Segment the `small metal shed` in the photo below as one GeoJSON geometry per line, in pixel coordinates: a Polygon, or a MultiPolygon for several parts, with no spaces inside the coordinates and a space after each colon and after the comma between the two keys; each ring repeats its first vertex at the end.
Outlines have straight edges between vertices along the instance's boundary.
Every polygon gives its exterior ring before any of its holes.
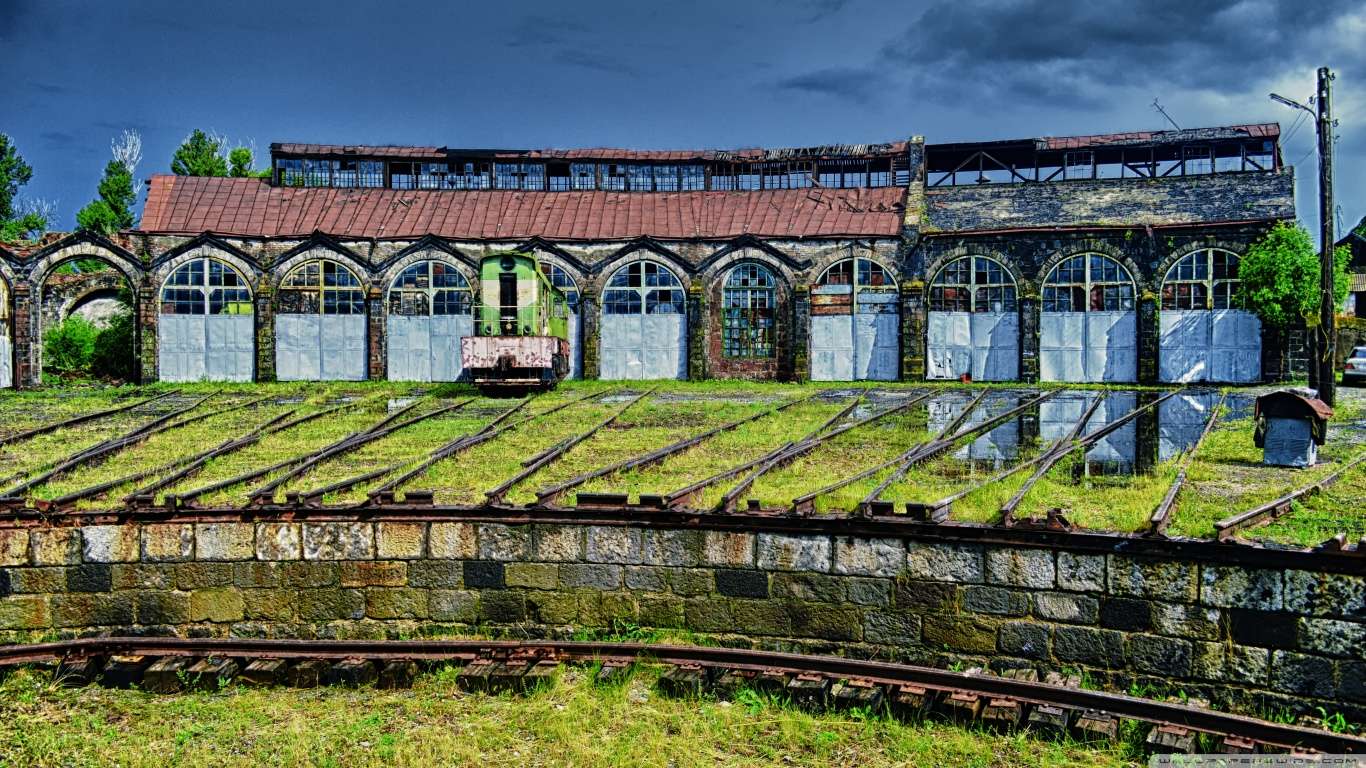
{"type": "Polygon", "coordinates": [[[1264,450],[1264,464],[1277,466],[1306,467],[1314,465],[1317,459],[1317,448],[1325,442],[1328,421],[1333,414],[1333,409],[1308,390],[1279,390],[1257,398],[1254,412],[1256,424],[1253,443],[1264,450]]]}

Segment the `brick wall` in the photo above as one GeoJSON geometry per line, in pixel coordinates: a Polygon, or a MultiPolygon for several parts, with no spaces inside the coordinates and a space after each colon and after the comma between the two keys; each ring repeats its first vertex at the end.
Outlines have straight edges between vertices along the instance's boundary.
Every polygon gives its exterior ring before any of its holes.
{"type": "Polygon", "coordinates": [[[1366,576],[1268,570],[1131,556],[1086,554],[1037,548],[965,545],[911,539],[606,526],[453,522],[228,523],[119,525],[0,530],[0,639],[14,641],[96,632],[295,637],[371,637],[471,631],[566,636],[576,629],[630,624],[684,630],[733,642],[929,663],[1082,670],[1095,683],[1121,689],[1142,680],[1207,697],[1220,706],[1253,712],[1279,706],[1310,712],[1316,706],[1366,720],[1366,576]]]}

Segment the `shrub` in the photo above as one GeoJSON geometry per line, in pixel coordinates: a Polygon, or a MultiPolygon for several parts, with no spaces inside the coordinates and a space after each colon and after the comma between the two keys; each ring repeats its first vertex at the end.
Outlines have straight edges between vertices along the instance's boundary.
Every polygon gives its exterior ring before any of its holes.
{"type": "Polygon", "coordinates": [[[58,325],[48,330],[44,336],[44,370],[61,374],[72,374],[89,370],[99,330],[82,316],[72,315],[58,325]]]}
{"type": "MultiPolygon", "coordinates": [[[[1241,281],[1238,299],[1241,306],[1254,312],[1268,325],[1284,327],[1300,321],[1312,326],[1318,323],[1320,265],[1318,256],[1308,232],[1302,226],[1280,221],[1263,237],[1251,246],[1241,260],[1238,275],[1241,281]]],[[[1337,247],[1335,251],[1334,301],[1340,309],[1344,304],[1350,282],[1347,268],[1351,253],[1346,247],[1337,247]]]]}
{"type": "Polygon", "coordinates": [[[136,364],[136,357],[134,353],[134,342],[135,332],[132,312],[126,309],[114,315],[106,328],[99,330],[94,340],[93,354],[90,363],[91,372],[97,377],[131,381],[135,378],[136,364]]]}

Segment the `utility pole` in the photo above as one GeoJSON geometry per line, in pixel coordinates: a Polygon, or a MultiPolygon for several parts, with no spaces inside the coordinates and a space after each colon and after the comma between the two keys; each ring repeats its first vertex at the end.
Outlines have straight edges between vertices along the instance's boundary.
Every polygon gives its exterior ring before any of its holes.
{"type": "Polygon", "coordinates": [[[1319,398],[1331,406],[1335,401],[1336,377],[1336,321],[1334,297],[1335,256],[1333,177],[1332,167],[1334,123],[1331,112],[1331,85],[1334,75],[1326,66],[1317,69],[1316,110],[1303,104],[1274,93],[1269,95],[1272,99],[1285,105],[1308,112],[1316,118],[1319,161],[1319,210],[1321,230],[1320,235],[1320,320],[1317,331],[1310,337],[1309,385],[1318,391],[1319,398]]]}
{"type": "Polygon", "coordinates": [[[1317,73],[1317,111],[1319,166],[1319,192],[1321,235],[1321,298],[1318,355],[1318,397],[1330,406],[1335,403],[1336,365],[1336,309],[1334,301],[1335,253],[1333,175],[1333,122],[1331,110],[1331,85],[1334,75],[1327,67],[1320,67],[1317,73]]]}

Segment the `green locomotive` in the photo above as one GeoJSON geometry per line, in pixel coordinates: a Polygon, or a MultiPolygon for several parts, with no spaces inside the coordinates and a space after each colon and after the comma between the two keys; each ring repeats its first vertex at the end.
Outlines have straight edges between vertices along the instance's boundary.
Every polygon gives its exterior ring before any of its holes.
{"type": "Polygon", "coordinates": [[[570,364],[568,333],[569,304],[566,297],[541,271],[535,255],[518,252],[503,252],[485,256],[480,263],[480,298],[475,310],[475,335],[461,339],[462,362],[473,383],[483,391],[516,392],[553,389],[568,373],[570,364]]]}

